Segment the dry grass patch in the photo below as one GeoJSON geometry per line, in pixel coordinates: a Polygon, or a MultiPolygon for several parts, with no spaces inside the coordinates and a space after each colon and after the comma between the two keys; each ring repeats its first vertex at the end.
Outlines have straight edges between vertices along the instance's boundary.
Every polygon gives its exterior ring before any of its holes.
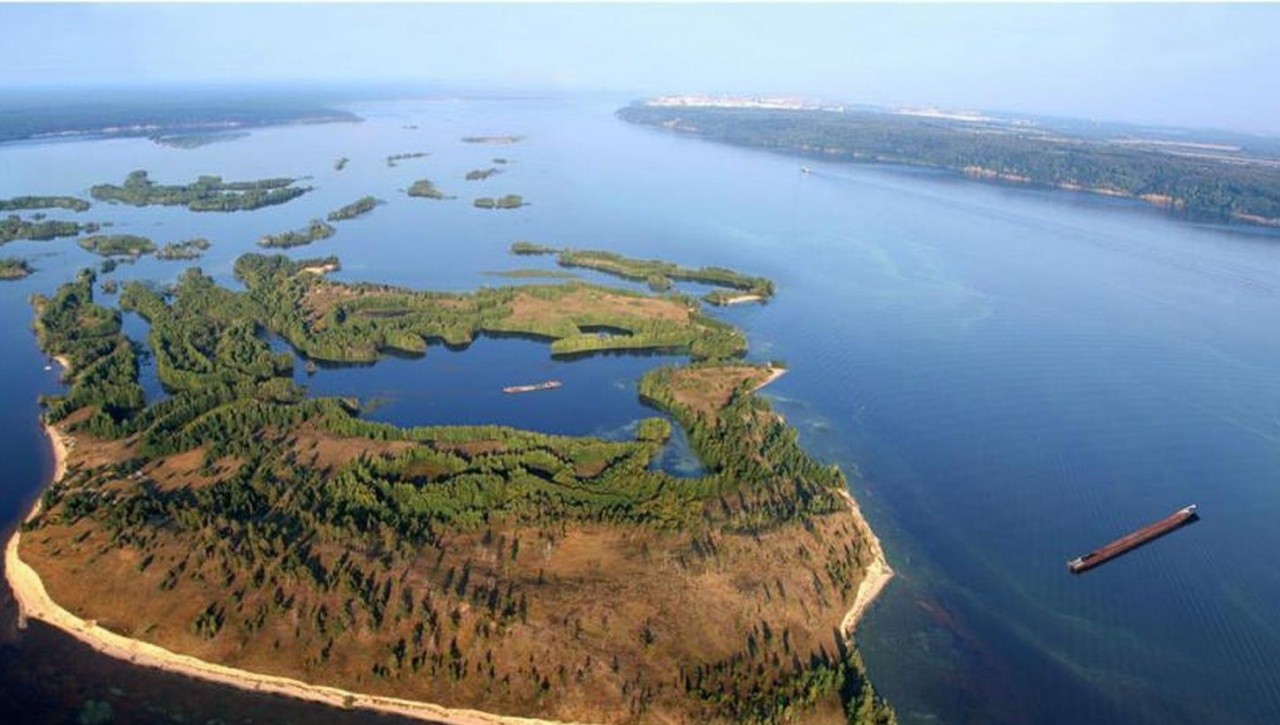
{"type": "Polygon", "coordinates": [[[619,316],[642,321],[665,321],[685,323],[690,320],[691,310],[681,303],[669,299],[616,294],[597,289],[583,287],[555,299],[545,299],[523,292],[517,292],[511,304],[512,312],[506,321],[510,323],[555,323],[565,320],[573,322],[582,319],[619,316]]]}

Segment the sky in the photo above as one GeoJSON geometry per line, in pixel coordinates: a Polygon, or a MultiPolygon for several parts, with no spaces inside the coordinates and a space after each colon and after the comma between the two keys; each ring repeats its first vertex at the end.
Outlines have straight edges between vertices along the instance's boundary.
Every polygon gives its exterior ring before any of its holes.
{"type": "Polygon", "coordinates": [[[41,5],[0,3],[0,87],[56,87],[81,84],[205,84],[403,82],[496,89],[617,91],[642,95],[683,92],[805,95],[846,102],[988,110],[1145,123],[1280,133],[1280,5],[636,5],[602,4],[439,5],[301,4],[267,5],[41,5]]]}

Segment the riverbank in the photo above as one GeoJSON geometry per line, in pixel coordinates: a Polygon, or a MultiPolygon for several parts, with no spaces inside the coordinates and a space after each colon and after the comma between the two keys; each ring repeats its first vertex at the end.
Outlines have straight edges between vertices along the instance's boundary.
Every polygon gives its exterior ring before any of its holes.
{"type": "Polygon", "coordinates": [[[776,367],[778,368],[770,367],[768,376],[752,388],[752,392],[757,392],[780,378],[788,372],[786,368],[776,367]]]}

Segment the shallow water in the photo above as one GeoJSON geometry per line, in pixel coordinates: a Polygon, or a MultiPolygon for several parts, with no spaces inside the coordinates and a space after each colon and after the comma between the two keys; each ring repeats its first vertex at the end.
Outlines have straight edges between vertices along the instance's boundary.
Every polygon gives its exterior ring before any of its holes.
{"type": "MultiPolygon", "coordinates": [[[[339,223],[336,237],[288,253],[296,258],[338,253],[344,265],[337,277],[455,291],[518,282],[484,274],[514,268],[556,269],[552,259],[507,256],[513,240],[602,249],[694,265],[718,264],[777,279],[776,300],[713,311],[749,332],[753,360],[784,359],[792,371],[766,391],[814,455],[863,474],[852,485],[899,574],[858,635],[874,680],[907,721],[1280,722],[1280,567],[1269,553],[1279,550],[1280,361],[1280,239],[1273,234],[1179,223],[1143,206],[1076,195],[983,185],[932,173],[818,163],[803,176],[795,159],[698,141],[617,122],[611,113],[625,98],[531,100],[435,100],[360,105],[364,123],[273,128],[195,150],[164,148],[139,139],[0,146],[0,193],[87,193],[88,186],[144,167],[158,181],[185,181],[207,172],[233,179],[309,174],[316,191],[286,205],[248,213],[194,214],[178,209],[98,206],[80,215],[164,242],[204,235],[215,243],[198,266],[230,285],[232,262],[263,234],[293,228],[370,192],[389,202],[361,219],[339,223]],[[1068,576],[1064,561],[1189,503],[1199,503],[1204,520],[1083,576],[1068,576]],[[521,193],[532,205],[512,212],[473,209],[471,197],[521,193]],[[457,200],[410,199],[399,190],[425,177],[457,200]],[[509,147],[462,144],[461,136],[511,133],[527,138],[509,147]],[[511,159],[503,174],[475,183],[461,178],[498,156],[511,159]],[[388,168],[385,156],[414,150],[432,154],[388,168]],[[331,167],[339,155],[352,159],[342,173],[331,167]]],[[[324,369],[297,377],[316,394],[356,395],[374,405],[368,416],[401,424],[500,423],[562,433],[618,436],[651,412],[634,399],[642,372],[674,358],[617,356],[558,362],[540,342],[481,339],[462,352],[433,347],[420,359],[389,358],[371,367],[324,369]],[[556,391],[504,397],[500,387],[551,378],[566,382],[556,391]]],[[[9,244],[2,254],[31,257],[39,272],[24,281],[0,284],[3,453],[12,466],[0,489],[0,515],[12,522],[49,472],[37,421],[36,395],[56,391],[58,377],[35,348],[27,301],[97,261],[68,240],[9,244]]],[[[144,259],[109,276],[171,282],[186,264],[144,259]]],[[[668,468],[688,464],[686,443],[667,452],[668,468]]],[[[127,332],[143,340],[146,325],[134,318],[127,332]]],[[[582,278],[624,284],[583,269],[582,278]]]]}

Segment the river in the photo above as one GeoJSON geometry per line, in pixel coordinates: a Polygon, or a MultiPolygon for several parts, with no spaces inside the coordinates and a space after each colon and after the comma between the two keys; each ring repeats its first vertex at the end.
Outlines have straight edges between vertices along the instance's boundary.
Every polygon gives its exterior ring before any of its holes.
{"type": "MultiPolygon", "coordinates": [[[[551,258],[512,257],[505,252],[516,239],[724,267],[775,278],[780,292],[768,305],[741,305],[714,312],[748,331],[752,360],[785,359],[792,371],[765,392],[815,455],[855,473],[852,487],[899,575],[858,631],[872,679],[906,722],[1280,722],[1280,531],[1280,375],[1280,325],[1280,236],[1267,232],[1184,223],[1140,203],[984,184],[930,172],[805,161],[726,146],[621,123],[611,115],[625,97],[400,100],[351,106],[363,123],[275,127],[196,149],[165,148],[140,138],[0,145],[0,194],[87,194],[88,187],[145,167],[155,181],[177,183],[211,172],[231,179],[306,175],[317,190],[289,204],[246,213],[220,214],[100,205],[74,216],[166,242],[204,235],[214,243],[198,266],[230,285],[232,261],[264,234],[296,227],[369,193],[388,202],[361,219],[338,223],[335,237],[289,252],[294,258],[338,254],[344,267],[335,277],[455,291],[518,282],[488,274],[516,268],[556,269],[551,258]],[[1068,575],[1065,560],[1191,503],[1199,503],[1202,521],[1082,576],[1068,575]],[[475,210],[470,198],[520,193],[531,205],[518,210],[475,210]],[[458,200],[411,199],[401,191],[423,177],[458,200]],[[512,145],[465,144],[461,136],[524,135],[512,145]],[[504,171],[484,181],[464,181],[465,172],[494,165],[504,171]],[[430,155],[388,166],[386,156],[419,150],[430,155]]],[[[618,436],[649,411],[633,397],[642,372],[671,358],[618,356],[554,362],[544,344],[483,338],[463,352],[434,347],[423,357],[297,375],[315,394],[359,395],[375,418],[406,424],[494,422],[560,433],[618,436]],[[503,397],[496,389],[554,377],[567,383],[555,392],[503,397]]],[[[50,472],[35,399],[60,387],[30,333],[29,294],[48,292],[97,259],[65,240],[8,244],[1,254],[29,258],[38,271],[24,281],[0,283],[1,444],[9,470],[0,487],[0,520],[12,524],[50,472]]],[[[187,264],[145,259],[110,276],[170,283],[187,264]]],[[[663,464],[692,471],[686,447],[663,464]]],[[[141,339],[146,325],[134,318],[126,331],[141,339]]],[[[625,284],[576,269],[583,278],[625,284]]]]}

